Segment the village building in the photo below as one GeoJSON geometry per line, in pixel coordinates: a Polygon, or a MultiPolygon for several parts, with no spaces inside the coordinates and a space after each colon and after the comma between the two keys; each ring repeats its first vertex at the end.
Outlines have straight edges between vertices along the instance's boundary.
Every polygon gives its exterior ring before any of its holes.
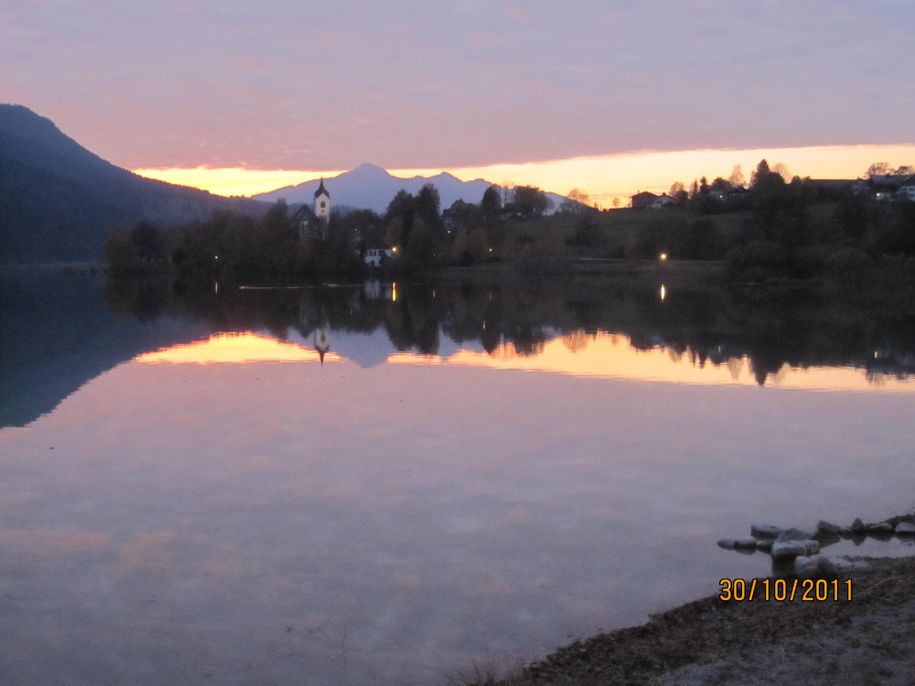
{"type": "Polygon", "coordinates": [[[392,256],[392,250],[384,247],[369,247],[364,250],[363,260],[366,265],[372,268],[377,268],[382,266],[386,260],[392,256]]]}
{"type": "Polygon", "coordinates": [[[902,184],[897,192],[897,199],[911,202],[915,202],[915,175],[914,175],[907,178],[902,184]]]}
{"type": "Polygon", "coordinates": [[[666,194],[661,195],[656,197],[650,202],[649,207],[652,209],[664,209],[675,205],[674,199],[666,194]]]}
{"type": "Polygon", "coordinates": [[[645,209],[651,206],[653,201],[659,197],[656,194],[648,192],[638,192],[638,193],[630,197],[630,207],[633,209],[645,209]]]}

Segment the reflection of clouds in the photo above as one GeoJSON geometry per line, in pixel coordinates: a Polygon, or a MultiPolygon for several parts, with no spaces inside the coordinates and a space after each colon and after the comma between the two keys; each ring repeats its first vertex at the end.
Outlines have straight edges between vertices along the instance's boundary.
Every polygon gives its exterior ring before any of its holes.
{"type": "Polygon", "coordinates": [[[400,590],[416,590],[422,587],[423,583],[419,574],[409,571],[402,570],[396,571],[389,575],[390,582],[393,587],[400,590]]]}
{"type": "MultiPolygon", "coordinates": [[[[907,399],[887,395],[862,398],[839,394],[763,393],[750,389],[586,381],[557,374],[493,373],[487,369],[382,365],[366,370],[345,367],[346,381],[313,365],[152,366],[126,363],[78,391],[56,411],[25,429],[4,433],[5,481],[29,496],[13,501],[12,486],[0,491],[0,513],[5,521],[70,521],[74,512],[63,492],[78,503],[81,527],[117,531],[115,554],[73,564],[46,563],[44,583],[29,574],[41,566],[5,544],[14,559],[13,593],[51,599],[66,612],[79,609],[89,588],[98,602],[78,646],[97,652],[99,645],[154,654],[170,648],[163,637],[181,635],[175,665],[193,670],[203,652],[224,669],[215,681],[230,681],[249,662],[265,683],[296,683],[282,670],[306,663],[318,683],[345,683],[339,654],[345,626],[350,683],[371,682],[383,670],[408,672],[416,665],[463,666],[489,649],[550,650],[566,635],[638,621],[640,613],[707,594],[709,580],[731,572],[759,573],[763,558],[717,558],[713,543],[752,513],[778,512],[790,524],[814,516],[842,520],[848,508],[867,517],[854,498],[883,509],[911,499],[905,486],[912,459],[898,451],[912,437],[907,399]],[[125,607],[140,607],[149,629],[144,635],[110,630],[138,624],[125,607]],[[249,470],[251,456],[270,456],[264,469],[249,470]],[[112,411],[100,416],[100,403],[107,398],[112,411]],[[47,456],[48,433],[59,448],[47,456]],[[380,440],[394,426],[396,439],[380,440]]],[[[21,606],[20,615],[41,618],[44,605],[21,606]]],[[[8,615],[0,630],[6,635],[17,615],[8,615]]]]}
{"type": "Polygon", "coordinates": [[[464,596],[468,598],[495,600],[507,600],[517,595],[519,586],[514,583],[509,583],[502,578],[493,576],[479,577],[475,575],[470,575],[472,576],[461,583],[461,591],[464,596]]]}
{"type": "Polygon", "coordinates": [[[79,553],[97,552],[107,547],[111,542],[111,534],[107,532],[71,529],[0,529],[0,545],[18,555],[63,555],[79,553]]]}
{"type": "Polygon", "coordinates": [[[138,534],[129,542],[121,546],[120,553],[123,563],[130,567],[157,567],[168,566],[172,560],[168,547],[173,538],[172,533],[162,532],[151,532],[138,534]]]}
{"type": "Polygon", "coordinates": [[[519,505],[515,505],[508,510],[505,515],[505,521],[512,523],[522,523],[530,521],[533,517],[532,512],[527,508],[519,505]]]}

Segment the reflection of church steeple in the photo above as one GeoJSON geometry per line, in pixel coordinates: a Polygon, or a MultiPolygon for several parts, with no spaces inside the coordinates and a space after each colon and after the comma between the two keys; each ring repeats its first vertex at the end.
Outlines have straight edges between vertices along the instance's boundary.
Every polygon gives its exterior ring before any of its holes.
{"type": "Polygon", "coordinates": [[[323,324],[315,330],[314,335],[313,344],[314,348],[319,354],[320,360],[322,367],[325,355],[330,349],[329,334],[327,327],[323,324]]]}

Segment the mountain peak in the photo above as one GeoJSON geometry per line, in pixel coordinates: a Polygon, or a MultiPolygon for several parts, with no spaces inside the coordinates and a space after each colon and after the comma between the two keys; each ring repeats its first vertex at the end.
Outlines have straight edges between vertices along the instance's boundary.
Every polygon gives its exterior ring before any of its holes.
{"type": "Polygon", "coordinates": [[[367,162],[359,165],[347,173],[353,174],[355,173],[366,174],[364,173],[382,174],[389,176],[387,170],[380,166],[367,162]]]}
{"type": "MultiPolygon", "coordinates": [[[[477,204],[491,183],[483,179],[464,181],[447,172],[441,172],[433,176],[426,177],[419,175],[408,178],[394,176],[380,166],[369,163],[363,163],[353,169],[329,179],[323,179],[336,207],[346,207],[354,209],[369,209],[380,213],[384,212],[393,197],[402,190],[412,194],[418,193],[425,184],[430,183],[435,186],[439,194],[442,209],[448,209],[456,200],[477,204]]],[[[314,191],[319,187],[319,179],[313,179],[293,186],[281,188],[254,196],[257,200],[272,202],[282,198],[291,204],[312,202],[314,191]]],[[[548,194],[549,199],[557,205],[564,199],[560,196],[548,194]]]]}

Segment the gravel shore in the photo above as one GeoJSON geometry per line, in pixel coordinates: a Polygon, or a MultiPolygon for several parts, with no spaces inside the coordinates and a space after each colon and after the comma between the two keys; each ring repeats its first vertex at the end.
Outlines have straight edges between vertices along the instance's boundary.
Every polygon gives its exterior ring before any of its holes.
{"type": "Polygon", "coordinates": [[[618,630],[573,643],[501,680],[486,678],[468,682],[506,686],[642,684],[695,686],[709,684],[807,684],[811,685],[862,684],[915,685],[915,557],[898,558],[850,558],[853,566],[842,568],[839,578],[853,578],[853,601],[781,602],[755,600],[751,602],[721,602],[716,595],[693,602],[656,616],[644,625],[618,630]]]}

